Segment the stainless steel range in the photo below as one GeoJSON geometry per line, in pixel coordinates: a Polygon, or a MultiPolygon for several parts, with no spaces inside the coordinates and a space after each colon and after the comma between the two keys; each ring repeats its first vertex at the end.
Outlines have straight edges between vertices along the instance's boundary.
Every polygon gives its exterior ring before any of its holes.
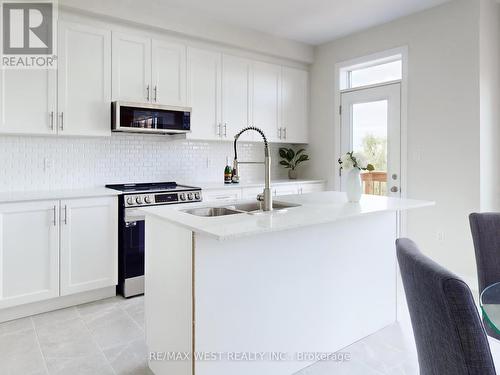
{"type": "Polygon", "coordinates": [[[185,204],[203,201],[201,188],[182,185],[172,182],[155,183],[120,184],[106,185],[106,187],[123,192],[118,198],[119,216],[119,267],[117,292],[125,297],[130,297],[144,293],[144,244],[145,226],[144,217],[139,214],[138,207],[173,204],[185,204]]]}

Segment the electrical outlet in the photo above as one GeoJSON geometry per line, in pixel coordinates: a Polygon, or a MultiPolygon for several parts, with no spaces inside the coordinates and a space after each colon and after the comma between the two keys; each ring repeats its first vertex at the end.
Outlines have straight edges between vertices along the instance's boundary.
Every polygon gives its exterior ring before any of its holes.
{"type": "Polygon", "coordinates": [[[44,171],[46,172],[51,169],[53,168],[53,160],[48,158],[45,158],[44,161],[44,171]]]}

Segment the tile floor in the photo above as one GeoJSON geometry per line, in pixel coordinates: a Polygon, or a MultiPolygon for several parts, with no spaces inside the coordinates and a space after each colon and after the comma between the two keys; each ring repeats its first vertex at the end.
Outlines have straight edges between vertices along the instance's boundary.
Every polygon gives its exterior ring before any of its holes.
{"type": "MultiPolygon", "coordinates": [[[[147,350],[144,339],[144,315],[143,296],[126,300],[119,297],[99,301],[0,324],[0,375],[96,375],[119,374],[136,375],[151,374],[146,365],[147,350]]],[[[328,375],[332,374],[347,375],[415,375],[419,373],[414,346],[408,328],[402,324],[394,324],[342,350],[351,354],[351,360],[344,362],[320,362],[300,371],[297,375],[328,375]]]]}

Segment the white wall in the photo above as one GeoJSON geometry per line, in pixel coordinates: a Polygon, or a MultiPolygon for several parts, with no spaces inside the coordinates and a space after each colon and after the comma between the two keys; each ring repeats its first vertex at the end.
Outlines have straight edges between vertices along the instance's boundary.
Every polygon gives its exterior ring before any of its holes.
{"type": "Polygon", "coordinates": [[[500,59],[500,6],[496,0],[480,0],[480,122],[481,126],[480,143],[480,165],[481,197],[480,202],[482,211],[491,211],[500,209],[500,170],[499,166],[500,156],[500,149],[498,145],[500,141],[500,118],[499,114],[500,98],[500,83],[499,79],[500,59]]]}
{"type": "Polygon", "coordinates": [[[408,46],[409,55],[408,120],[408,197],[437,201],[434,208],[416,210],[408,214],[408,236],[416,240],[425,252],[442,264],[469,279],[475,276],[475,267],[473,252],[467,215],[480,208],[479,175],[479,25],[479,8],[474,1],[457,0],[435,8],[316,47],[315,62],[312,67],[312,79],[310,152],[312,161],[311,177],[326,176],[332,185],[337,177],[334,125],[336,120],[334,104],[335,86],[335,64],[343,61],[402,46],[408,46]],[[438,240],[438,232],[444,233],[444,239],[438,240]]]}
{"type": "MultiPolygon", "coordinates": [[[[82,188],[116,183],[175,181],[182,183],[194,183],[223,181],[223,174],[227,155],[231,163],[233,156],[232,142],[209,142],[178,140],[170,142],[163,136],[113,134],[111,137],[92,138],[9,136],[0,136],[0,191],[63,189],[68,188],[82,188]],[[49,160],[49,166],[44,161],[49,160]]],[[[250,143],[238,142],[238,155],[240,160],[263,160],[263,146],[259,143],[250,143]]],[[[262,165],[241,165],[240,172],[242,180],[264,180],[262,165]]],[[[273,178],[286,178],[288,172],[278,165],[278,145],[271,145],[271,153],[274,160],[272,172],[273,178]]]]}
{"type": "Polygon", "coordinates": [[[102,15],[117,20],[127,21],[131,24],[148,26],[163,31],[168,31],[186,36],[236,47],[277,57],[289,59],[310,64],[313,60],[313,47],[306,44],[277,37],[257,31],[239,27],[213,20],[205,16],[201,16],[189,11],[164,6],[161,2],[152,2],[113,0],[58,0],[63,9],[77,10],[92,15],[102,15]]]}

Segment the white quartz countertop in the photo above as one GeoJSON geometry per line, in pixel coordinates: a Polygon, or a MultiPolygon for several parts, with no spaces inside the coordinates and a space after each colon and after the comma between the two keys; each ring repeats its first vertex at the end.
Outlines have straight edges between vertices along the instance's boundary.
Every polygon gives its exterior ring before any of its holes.
{"type": "Polygon", "coordinates": [[[276,202],[286,202],[302,205],[287,210],[252,214],[245,213],[218,217],[201,217],[182,212],[182,210],[200,207],[224,207],[236,203],[243,203],[249,201],[226,202],[222,204],[213,202],[167,206],[146,207],[140,209],[147,215],[153,215],[162,219],[179,225],[189,229],[196,233],[202,233],[220,240],[226,240],[255,234],[285,230],[327,223],[336,221],[375,213],[392,212],[424,207],[433,206],[434,202],[409,199],[402,199],[367,195],[363,195],[359,203],[349,203],[344,192],[326,191],[307,194],[282,196],[275,199],[276,202]]]}
{"type": "Polygon", "coordinates": [[[18,191],[0,192],[0,203],[7,203],[28,201],[32,201],[64,199],[110,196],[116,196],[121,194],[121,192],[116,190],[110,189],[103,187],[94,187],[96,188],[78,189],[54,190],[28,191],[18,191]]]}
{"type": "MultiPolygon", "coordinates": [[[[259,187],[264,186],[264,181],[241,181],[235,184],[226,184],[222,181],[220,182],[197,182],[189,183],[186,185],[196,186],[200,187],[204,190],[234,189],[239,188],[244,188],[259,187]]],[[[272,179],[272,186],[277,185],[303,184],[314,183],[324,183],[324,180],[314,180],[298,179],[294,180],[286,179],[280,179],[276,180],[272,179]]]]}

